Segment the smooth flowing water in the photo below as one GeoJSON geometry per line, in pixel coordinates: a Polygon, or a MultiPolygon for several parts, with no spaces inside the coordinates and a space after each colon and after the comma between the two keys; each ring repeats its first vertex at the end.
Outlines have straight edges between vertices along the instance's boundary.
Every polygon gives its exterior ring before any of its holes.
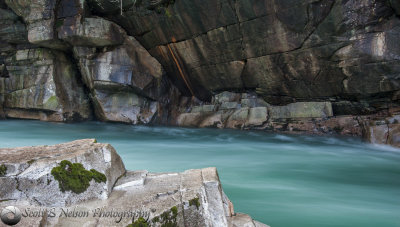
{"type": "Polygon", "coordinates": [[[218,168],[224,190],[235,206],[235,211],[249,214],[255,219],[275,227],[306,226],[364,226],[385,227],[400,226],[400,150],[388,147],[374,146],[352,138],[301,136],[293,136],[251,131],[222,130],[135,126],[92,122],[76,124],[49,123],[33,121],[0,121],[0,147],[10,147],[59,143],[84,138],[95,138],[100,142],[111,143],[122,157],[127,169],[132,170],[146,169],[153,172],[182,171],[187,169],[214,166],[218,168]]]}

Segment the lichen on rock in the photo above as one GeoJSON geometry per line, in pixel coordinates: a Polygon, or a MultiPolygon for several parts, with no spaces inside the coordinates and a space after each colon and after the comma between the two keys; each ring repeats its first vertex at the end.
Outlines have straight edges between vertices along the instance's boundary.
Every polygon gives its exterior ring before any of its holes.
{"type": "Polygon", "coordinates": [[[64,192],[67,191],[71,191],[77,194],[84,192],[90,186],[90,182],[93,178],[97,183],[106,182],[106,176],[103,174],[93,169],[89,171],[85,169],[81,163],[72,163],[64,159],[60,164],[60,165],[52,169],[51,173],[54,177],[59,183],[60,190],[64,192]]]}

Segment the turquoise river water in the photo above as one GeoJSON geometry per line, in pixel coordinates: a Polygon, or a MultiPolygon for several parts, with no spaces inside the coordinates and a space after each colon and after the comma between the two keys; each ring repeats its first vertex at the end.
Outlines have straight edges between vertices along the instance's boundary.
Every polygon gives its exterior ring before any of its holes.
{"type": "Polygon", "coordinates": [[[306,226],[347,226],[351,227],[364,226],[385,227],[400,226],[400,150],[393,148],[367,144],[357,139],[352,138],[305,136],[295,136],[249,131],[134,126],[93,122],[73,124],[50,123],[34,121],[0,121],[0,147],[10,147],[59,143],[84,138],[95,138],[100,142],[112,144],[121,156],[127,169],[132,170],[146,169],[153,172],[182,171],[187,169],[217,166],[224,190],[235,206],[235,211],[249,214],[255,219],[275,227],[306,226]]]}

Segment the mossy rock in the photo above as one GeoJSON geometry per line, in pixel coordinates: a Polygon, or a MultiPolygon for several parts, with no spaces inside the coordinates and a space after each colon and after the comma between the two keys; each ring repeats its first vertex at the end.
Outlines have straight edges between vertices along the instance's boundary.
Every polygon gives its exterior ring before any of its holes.
{"type": "Polygon", "coordinates": [[[59,186],[62,192],[71,191],[78,194],[86,191],[90,184],[90,182],[93,178],[97,183],[106,182],[106,176],[103,174],[93,169],[89,171],[85,169],[81,163],[72,163],[66,160],[62,160],[59,166],[53,168],[51,172],[55,179],[59,182],[59,186]]]}
{"type": "Polygon", "coordinates": [[[3,164],[1,164],[0,167],[0,177],[5,176],[7,172],[7,167],[3,164]]]}

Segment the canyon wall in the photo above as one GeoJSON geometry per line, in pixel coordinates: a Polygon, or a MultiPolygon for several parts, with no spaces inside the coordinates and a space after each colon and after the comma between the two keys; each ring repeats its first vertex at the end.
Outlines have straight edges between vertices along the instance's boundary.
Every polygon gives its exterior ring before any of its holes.
{"type": "Polygon", "coordinates": [[[0,0],[0,116],[11,118],[23,118],[53,121],[72,121],[90,119],[137,124],[160,124],[201,127],[242,128],[311,133],[330,133],[363,136],[373,142],[400,145],[398,120],[400,92],[400,6],[397,0],[160,0],[127,0],[119,1],[91,0],[0,0]]]}

